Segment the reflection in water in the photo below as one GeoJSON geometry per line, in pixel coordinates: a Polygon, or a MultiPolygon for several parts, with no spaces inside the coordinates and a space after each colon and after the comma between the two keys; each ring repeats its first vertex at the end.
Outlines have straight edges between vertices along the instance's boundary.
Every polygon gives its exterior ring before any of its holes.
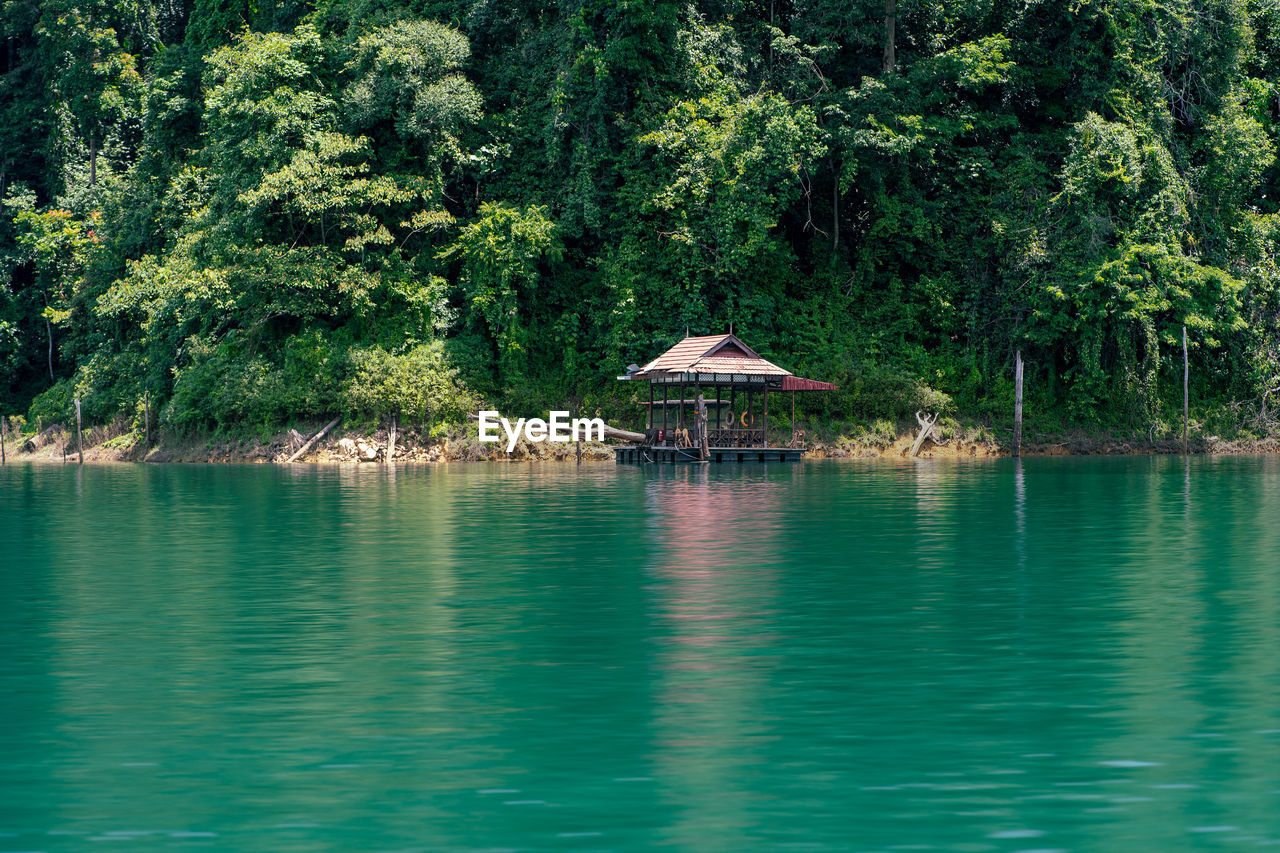
{"type": "Polygon", "coordinates": [[[659,651],[655,767],[668,802],[681,815],[669,830],[672,841],[698,849],[742,849],[754,824],[752,796],[738,783],[745,776],[761,773],[758,741],[769,736],[768,709],[764,706],[762,684],[767,677],[771,609],[776,593],[773,574],[783,562],[777,517],[780,488],[775,482],[754,477],[736,480],[711,478],[706,465],[659,472],[648,484],[649,525],[658,559],[651,572],[658,581],[654,605],[667,624],[663,646],[659,651]]]}
{"type": "Polygon", "coordinates": [[[0,850],[159,849],[193,844],[231,850],[727,849],[1186,850],[1280,844],[1280,525],[1280,460],[1138,458],[680,467],[546,466],[342,467],[8,466],[0,483],[0,850]]]}

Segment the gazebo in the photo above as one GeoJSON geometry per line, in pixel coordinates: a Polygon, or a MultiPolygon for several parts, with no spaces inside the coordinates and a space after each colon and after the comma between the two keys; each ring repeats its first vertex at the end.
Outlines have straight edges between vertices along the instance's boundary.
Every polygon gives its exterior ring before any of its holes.
{"type": "Polygon", "coordinates": [[[799,459],[805,452],[803,433],[795,428],[795,392],[835,390],[835,384],[798,377],[760,356],[732,333],[712,336],[687,337],[644,366],[633,366],[618,380],[649,382],[646,425],[643,444],[614,448],[619,462],[667,461],[783,461],[799,459]],[[769,430],[769,392],[790,393],[790,434],[781,442],[773,440],[769,430]]]}

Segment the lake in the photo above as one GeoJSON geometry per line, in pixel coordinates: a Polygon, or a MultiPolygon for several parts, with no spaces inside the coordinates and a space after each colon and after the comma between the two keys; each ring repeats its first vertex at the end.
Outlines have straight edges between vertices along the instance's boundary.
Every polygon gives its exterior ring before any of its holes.
{"type": "Polygon", "coordinates": [[[423,468],[12,464],[0,473],[0,851],[163,850],[177,847],[232,851],[758,850],[1151,851],[1251,849],[1280,843],[1280,459],[1272,457],[1131,458],[919,461],[825,461],[767,466],[459,465],[423,468]]]}

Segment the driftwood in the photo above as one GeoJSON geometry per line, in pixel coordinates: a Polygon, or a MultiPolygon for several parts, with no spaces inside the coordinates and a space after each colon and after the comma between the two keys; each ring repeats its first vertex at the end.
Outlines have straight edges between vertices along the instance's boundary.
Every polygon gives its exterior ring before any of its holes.
{"type": "Polygon", "coordinates": [[[21,447],[22,451],[28,453],[36,451],[47,444],[52,442],[57,436],[63,432],[63,427],[59,424],[53,424],[32,437],[25,440],[21,447]]]}
{"type": "Polygon", "coordinates": [[[286,460],[287,464],[293,462],[308,450],[320,439],[330,431],[335,426],[340,422],[342,416],[338,415],[325,426],[308,440],[302,447],[286,460]]]}
{"type": "Polygon", "coordinates": [[[918,435],[910,449],[909,454],[910,457],[916,457],[925,440],[931,437],[934,431],[934,427],[940,415],[935,413],[931,418],[928,416],[924,416],[918,411],[916,416],[921,428],[918,435]]]}

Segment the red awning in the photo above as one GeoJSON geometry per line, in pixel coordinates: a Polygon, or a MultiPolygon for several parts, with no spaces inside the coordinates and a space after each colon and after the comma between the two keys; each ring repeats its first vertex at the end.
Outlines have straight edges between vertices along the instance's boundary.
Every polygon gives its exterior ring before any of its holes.
{"type": "Polygon", "coordinates": [[[837,390],[838,386],[832,383],[798,377],[791,375],[783,377],[781,388],[782,391],[816,391],[837,390]]]}

